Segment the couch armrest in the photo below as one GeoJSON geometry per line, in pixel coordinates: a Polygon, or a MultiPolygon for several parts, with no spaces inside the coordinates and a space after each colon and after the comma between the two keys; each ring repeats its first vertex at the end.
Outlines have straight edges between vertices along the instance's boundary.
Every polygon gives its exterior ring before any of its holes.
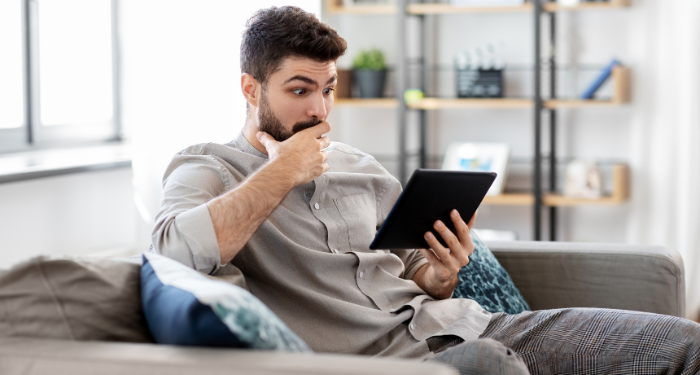
{"type": "Polygon", "coordinates": [[[669,248],[658,246],[624,245],[554,242],[531,242],[525,241],[493,242],[486,243],[509,274],[533,310],[573,307],[595,307],[641,311],[685,317],[685,287],[683,262],[680,254],[669,248]]]}
{"type": "Polygon", "coordinates": [[[456,375],[457,371],[440,363],[386,358],[376,358],[364,356],[321,354],[307,354],[237,349],[199,348],[136,343],[94,342],[84,342],[21,338],[0,338],[0,373],[4,375],[38,375],[43,374],[66,375],[115,375],[119,374],[140,375],[165,374],[176,375],[204,374],[211,375],[225,374],[266,375],[287,374],[310,375],[316,374],[340,375],[363,374],[392,375],[456,375]]]}

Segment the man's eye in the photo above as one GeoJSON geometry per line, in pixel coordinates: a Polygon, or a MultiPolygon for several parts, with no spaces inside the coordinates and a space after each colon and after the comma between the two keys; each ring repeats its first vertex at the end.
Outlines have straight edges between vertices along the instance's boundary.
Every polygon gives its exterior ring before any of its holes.
{"type": "Polygon", "coordinates": [[[303,95],[305,93],[305,89],[295,89],[297,90],[293,90],[292,92],[297,95],[303,95]]]}
{"type": "Polygon", "coordinates": [[[324,94],[326,95],[330,95],[334,90],[333,88],[327,88],[324,90],[324,94]]]}

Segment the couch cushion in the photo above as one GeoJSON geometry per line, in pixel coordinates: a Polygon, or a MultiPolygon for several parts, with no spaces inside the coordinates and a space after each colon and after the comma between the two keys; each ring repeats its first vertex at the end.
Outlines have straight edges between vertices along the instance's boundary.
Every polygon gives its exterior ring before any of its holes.
{"type": "Polygon", "coordinates": [[[282,322],[279,318],[254,296],[244,289],[223,281],[209,279],[202,274],[176,261],[155,253],[145,253],[141,272],[142,297],[144,310],[149,327],[157,342],[167,344],[196,346],[239,347],[268,350],[279,350],[303,352],[311,351],[307,345],[282,322]]]}
{"type": "Polygon", "coordinates": [[[461,269],[458,275],[458,284],[453,294],[453,298],[467,298],[475,300],[486,310],[490,312],[505,312],[509,314],[516,314],[530,309],[527,303],[507,272],[500,264],[493,254],[475,233],[470,231],[475,248],[470,258],[469,264],[461,269]]]}
{"type": "Polygon", "coordinates": [[[0,275],[0,337],[28,337],[73,340],[125,341],[132,342],[152,342],[140,304],[139,265],[125,261],[90,258],[50,258],[41,256],[18,265],[0,275]]]}

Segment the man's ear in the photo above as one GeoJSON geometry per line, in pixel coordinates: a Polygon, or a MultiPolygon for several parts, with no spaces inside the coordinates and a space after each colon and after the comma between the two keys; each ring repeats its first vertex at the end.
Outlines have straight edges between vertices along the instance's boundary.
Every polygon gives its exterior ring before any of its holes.
{"type": "Polygon", "coordinates": [[[259,107],[259,102],[261,94],[261,86],[257,80],[251,75],[247,73],[243,73],[241,76],[241,86],[242,92],[247,102],[252,106],[259,107]]]}

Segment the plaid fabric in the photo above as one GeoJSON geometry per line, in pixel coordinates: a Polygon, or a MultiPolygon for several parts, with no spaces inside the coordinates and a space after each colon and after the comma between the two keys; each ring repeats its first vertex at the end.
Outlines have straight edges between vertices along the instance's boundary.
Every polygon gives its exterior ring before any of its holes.
{"type": "Polygon", "coordinates": [[[576,308],[527,312],[515,315],[495,314],[481,338],[492,338],[517,352],[525,362],[531,374],[683,374],[700,374],[700,324],[682,318],[646,313],[616,310],[576,308]]]}
{"type": "Polygon", "coordinates": [[[528,370],[525,364],[514,351],[506,347],[502,344],[492,339],[488,338],[468,341],[452,347],[438,354],[429,360],[440,362],[449,365],[458,370],[460,375],[528,375],[528,370]]]}

